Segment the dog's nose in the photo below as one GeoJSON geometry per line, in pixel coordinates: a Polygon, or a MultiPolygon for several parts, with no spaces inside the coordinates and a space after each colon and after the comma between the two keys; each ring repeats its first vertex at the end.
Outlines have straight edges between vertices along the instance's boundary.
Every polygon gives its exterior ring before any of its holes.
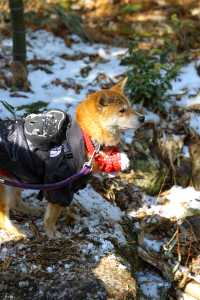
{"type": "Polygon", "coordinates": [[[139,121],[143,123],[145,121],[145,117],[142,115],[143,116],[139,116],[139,121]]]}

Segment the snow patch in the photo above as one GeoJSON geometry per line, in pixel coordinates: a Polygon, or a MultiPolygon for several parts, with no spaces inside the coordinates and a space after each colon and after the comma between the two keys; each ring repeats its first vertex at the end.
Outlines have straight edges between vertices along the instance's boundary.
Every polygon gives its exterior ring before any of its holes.
{"type": "MultiPolygon", "coordinates": [[[[33,60],[35,59],[47,61],[47,68],[49,72],[35,68],[31,65],[28,66],[29,70],[28,78],[31,85],[32,92],[22,93],[19,94],[27,98],[11,96],[9,90],[0,90],[0,98],[15,107],[39,101],[43,101],[48,104],[47,108],[57,108],[66,110],[66,106],[71,105],[72,107],[68,108],[69,114],[74,113],[74,108],[77,104],[79,102],[84,99],[91,89],[98,90],[101,82],[98,82],[97,77],[101,74],[106,74],[106,78],[113,81],[116,81],[116,77],[122,74],[126,71],[126,67],[120,65],[120,58],[127,49],[113,47],[102,44],[92,44],[81,41],[77,36],[73,35],[72,38],[75,42],[71,46],[67,46],[62,38],[57,37],[50,33],[43,30],[27,33],[27,40],[28,44],[27,53],[28,60],[33,60]],[[75,88],[64,88],[61,83],[56,85],[53,83],[57,80],[66,83],[73,78],[76,84],[82,86],[78,92],[75,88]],[[91,68],[86,76],[81,76],[81,70],[86,67],[91,68]],[[94,61],[90,60],[90,55],[97,55],[102,59],[94,61]],[[70,59],[70,56],[77,56],[77,60],[70,59]],[[68,55],[69,58],[64,59],[64,55],[68,55]],[[84,58],[78,58],[79,56],[84,58]]],[[[11,56],[12,50],[12,43],[10,38],[2,41],[2,47],[7,47],[11,56]]],[[[4,107],[0,117],[8,116],[9,114],[4,107]]]]}
{"type": "Polygon", "coordinates": [[[88,187],[83,190],[82,190],[75,196],[75,200],[80,203],[80,205],[84,206],[85,209],[91,212],[92,211],[97,214],[102,216],[104,219],[111,220],[118,222],[120,221],[123,215],[122,211],[118,207],[111,204],[107,201],[99,194],[94,190],[92,188],[89,184],[88,187]]]}
{"type": "Polygon", "coordinates": [[[184,188],[180,186],[174,186],[162,196],[154,197],[148,195],[144,195],[141,207],[137,210],[132,210],[127,214],[131,217],[138,217],[146,215],[147,216],[155,215],[159,215],[162,217],[171,219],[172,218],[178,219],[182,219],[188,216],[200,215],[200,192],[191,187],[184,188]]]}
{"type": "Polygon", "coordinates": [[[182,150],[182,153],[184,157],[190,158],[189,147],[188,146],[184,146],[182,150]]]}
{"type": "Polygon", "coordinates": [[[192,128],[199,136],[200,134],[200,114],[196,113],[192,112],[194,113],[190,113],[190,119],[189,124],[190,128],[192,128]]]}
{"type": "Polygon", "coordinates": [[[199,103],[200,97],[196,99],[191,100],[190,96],[188,95],[196,94],[200,88],[200,77],[197,72],[196,67],[197,62],[191,62],[191,63],[187,65],[182,68],[180,74],[177,79],[172,81],[171,83],[172,85],[172,89],[169,94],[178,94],[184,91],[185,91],[185,95],[184,95],[181,100],[176,103],[181,106],[186,106],[199,103]]]}
{"type": "Polygon", "coordinates": [[[170,288],[170,283],[157,274],[151,271],[146,270],[146,271],[136,273],[136,276],[140,289],[145,297],[148,299],[158,300],[166,298],[164,296],[164,293],[166,297],[167,290],[170,288]]]}
{"type": "Polygon", "coordinates": [[[144,247],[148,249],[156,252],[160,252],[161,248],[163,244],[163,242],[162,241],[152,240],[145,237],[144,240],[144,247]]]}

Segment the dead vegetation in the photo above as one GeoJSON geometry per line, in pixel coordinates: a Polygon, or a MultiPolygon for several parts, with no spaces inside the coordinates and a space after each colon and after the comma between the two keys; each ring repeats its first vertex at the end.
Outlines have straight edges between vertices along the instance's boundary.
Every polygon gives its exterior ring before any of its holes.
{"type": "MultiPolygon", "coordinates": [[[[179,51],[186,51],[195,50],[194,56],[199,52],[199,16],[200,6],[199,1],[172,1],[168,0],[164,1],[154,0],[149,1],[143,0],[135,2],[122,0],[112,1],[108,0],[88,1],[68,1],[52,0],[46,1],[37,0],[33,1],[24,1],[26,14],[26,24],[33,29],[43,28],[53,32],[63,37],[67,38],[68,32],[73,32],[78,34],[83,38],[98,42],[103,42],[121,45],[126,45],[129,39],[138,39],[142,48],[149,48],[159,46],[167,37],[177,45],[179,51]]],[[[5,33],[9,34],[9,26],[4,24],[4,20],[9,21],[8,3],[6,0],[2,0],[0,4],[1,18],[1,31],[5,33]]]]}

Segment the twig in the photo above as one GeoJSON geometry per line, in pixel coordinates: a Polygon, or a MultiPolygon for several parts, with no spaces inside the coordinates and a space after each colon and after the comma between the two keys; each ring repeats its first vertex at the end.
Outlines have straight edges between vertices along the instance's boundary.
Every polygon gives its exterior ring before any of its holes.
{"type": "Polygon", "coordinates": [[[180,242],[180,238],[179,240],[180,234],[180,228],[178,222],[177,225],[177,232],[176,230],[177,234],[177,250],[178,258],[178,262],[181,263],[181,257],[180,242]]]}
{"type": "Polygon", "coordinates": [[[164,179],[160,188],[160,190],[157,197],[156,201],[157,203],[157,201],[160,196],[162,192],[163,187],[166,181],[167,175],[168,177],[169,170],[167,169],[164,179]]]}
{"type": "Polygon", "coordinates": [[[177,233],[177,229],[171,238],[167,243],[163,245],[163,249],[168,252],[172,250],[176,243],[173,243],[174,239],[175,240],[177,233]],[[169,245],[173,244],[172,245],[172,246],[169,245]]]}

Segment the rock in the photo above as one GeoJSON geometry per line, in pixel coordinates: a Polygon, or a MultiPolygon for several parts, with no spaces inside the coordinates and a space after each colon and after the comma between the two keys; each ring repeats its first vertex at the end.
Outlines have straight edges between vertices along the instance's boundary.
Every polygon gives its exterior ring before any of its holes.
{"type": "Polygon", "coordinates": [[[150,126],[149,128],[147,124],[147,127],[145,126],[138,131],[133,143],[134,154],[133,156],[131,168],[134,170],[133,183],[144,191],[149,194],[152,195],[158,194],[166,178],[168,171],[167,166],[162,162],[161,157],[161,153],[158,153],[158,150],[155,149],[157,143],[155,139],[157,135],[155,129],[150,126]]]}
{"type": "Polygon", "coordinates": [[[127,299],[131,300],[132,299],[136,299],[136,284],[135,280],[132,275],[127,266],[121,262],[117,256],[113,255],[109,255],[107,256],[102,258],[100,262],[96,268],[94,269],[94,273],[97,277],[97,278],[103,282],[108,294],[108,298],[106,298],[110,300],[113,299],[118,300],[127,299]]]}
{"type": "Polygon", "coordinates": [[[167,188],[171,185],[176,184],[186,187],[189,183],[192,175],[192,169],[191,158],[184,155],[183,151],[184,143],[184,135],[176,135],[172,133],[168,133],[161,129],[152,128],[152,126],[146,125],[138,131],[138,132],[132,146],[134,155],[133,155],[131,168],[134,170],[133,179],[133,184],[140,188],[147,193],[151,195],[155,195],[167,188]]]}
{"type": "Polygon", "coordinates": [[[134,158],[133,165],[134,173],[134,177],[133,181],[136,186],[140,188],[147,193],[151,195],[153,195],[158,194],[165,179],[168,172],[167,167],[163,164],[156,158],[153,158],[151,155],[139,154],[134,158]]]}

